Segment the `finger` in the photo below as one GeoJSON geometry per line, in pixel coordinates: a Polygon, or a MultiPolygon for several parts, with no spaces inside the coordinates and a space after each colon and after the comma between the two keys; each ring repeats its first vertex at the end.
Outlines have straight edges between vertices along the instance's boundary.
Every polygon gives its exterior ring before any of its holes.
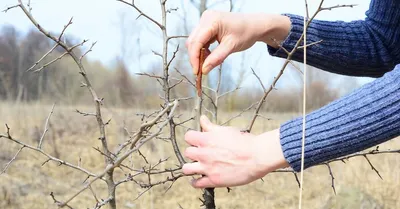
{"type": "Polygon", "coordinates": [[[192,39],[196,36],[198,29],[199,31],[200,25],[199,25],[195,27],[189,36],[185,44],[188,49],[189,49],[190,45],[190,43],[194,40],[192,39]]]}
{"type": "Polygon", "coordinates": [[[195,147],[189,147],[184,151],[184,155],[185,157],[190,159],[194,161],[200,161],[199,158],[199,148],[195,147]]]}
{"type": "Polygon", "coordinates": [[[185,141],[189,144],[196,147],[201,147],[206,145],[208,141],[208,138],[206,133],[195,131],[188,131],[185,135],[185,141]]]}
{"type": "Polygon", "coordinates": [[[189,147],[185,149],[184,156],[194,161],[204,162],[204,161],[206,158],[206,156],[209,156],[207,150],[203,148],[193,147],[189,147]]]}
{"type": "Polygon", "coordinates": [[[218,45],[216,49],[212,51],[210,55],[208,56],[204,62],[202,72],[204,73],[202,74],[207,74],[215,67],[219,65],[231,54],[234,47],[233,43],[228,39],[221,42],[220,45],[218,45]]]}
{"type": "Polygon", "coordinates": [[[216,31],[217,30],[214,30],[212,26],[205,29],[200,29],[197,31],[197,35],[193,37],[188,45],[189,45],[188,50],[190,58],[190,62],[192,66],[194,74],[198,74],[197,73],[199,67],[199,63],[200,51],[202,47],[207,48],[211,43],[212,45],[212,41],[215,41],[216,31]]]}
{"type": "Polygon", "coordinates": [[[192,183],[191,183],[193,187],[198,188],[213,188],[217,186],[206,176],[203,177],[201,177],[192,181],[192,183]]]}
{"type": "Polygon", "coordinates": [[[203,130],[203,131],[208,132],[214,130],[219,126],[215,124],[214,124],[204,115],[203,114],[200,118],[200,123],[203,130]]]}
{"type": "Polygon", "coordinates": [[[205,174],[205,170],[201,163],[199,162],[194,162],[192,163],[188,163],[184,164],[182,168],[182,172],[186,175],[203,174],[203,175],[205,174]]]}
{"type": "MultiPolygon", "coordinates": [[[[191,50],[193,43],[193,42],[197,36],[198,32],[201,27],[201,25],[200,24],[195,27],[195,28],[191,33],[186,42],[186,46],[188,51],[189,59],[189,60],[191,60],[190,58],[194,56],[196,56],[191,54],[192,51],[191,50]]],[[[194,64],[190,61],[191,67],[192,65],[193,72],[194,70],[194,64]]],[[[194,72],[195,73],[193,74],[197,74],[197,72],[194,72]]]]}

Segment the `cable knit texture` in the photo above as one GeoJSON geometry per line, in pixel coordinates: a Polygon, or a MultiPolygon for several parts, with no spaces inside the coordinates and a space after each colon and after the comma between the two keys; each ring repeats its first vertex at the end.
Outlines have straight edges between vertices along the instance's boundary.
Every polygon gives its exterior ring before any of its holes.
{"type": "MultiPolygon", "coordinates": [[[[318,41],[323,40],[320,44],[307,47],[307,58],[308,64],[327,71],[344,75],[378,77],[375,81],[365,85],[351,94],[307,115],[306,120],[305,168],[342,156],[361,151],[396,137],[400,135],[400,65],[395,65],[400,63],[400,0],[372,0],[365,20],[348,22],[338,21],[331,22],[327,21],[314,20],[307,31],[309,44],[318,41]]],[[[281,143],[285,158],[295,171],[299,171],[301,166],[302,118],[297,118],[282,125],[280,129],[281,143]]],[[[295,15],[285,14],[291,19],[292,28],[288,37],[282,44],[285,49],[292,50],[303,31],[303,17],[295,15]]],[[[271,55],[281,57],[286,57],[286,52],[269,47],[268,49],[271,55]]],[[[294,60],[302,62],[304,53],[300,49],[294,56],[294,60]]]]}

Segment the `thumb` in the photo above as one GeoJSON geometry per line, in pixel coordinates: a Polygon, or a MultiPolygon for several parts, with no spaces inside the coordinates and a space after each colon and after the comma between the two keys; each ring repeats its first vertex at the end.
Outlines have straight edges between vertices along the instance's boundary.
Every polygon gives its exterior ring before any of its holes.
{"type": "Polygon", "coordinates": [[[232,52],[233,46],[232,47],[229,41],[224,41],[219,44],[216,49],[215,49],[209,54],[204,62],[202,72],[203,74],[207,74],[215,67],[221,64],[232,52]]]}
{"type": "Polygon", "coordinates": [[[219,126],[217,125],[212,123],[206,116],[202,115],[200,118],[200,124],[203,130],[203,131],[207,132],[211,131],[219,126]]]}

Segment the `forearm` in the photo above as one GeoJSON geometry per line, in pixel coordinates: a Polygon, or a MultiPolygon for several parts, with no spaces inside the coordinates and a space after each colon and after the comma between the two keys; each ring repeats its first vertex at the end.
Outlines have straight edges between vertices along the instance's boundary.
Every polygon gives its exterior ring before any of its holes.
{"type": "MultiPolygon", "coordinates": [[[[349,95],[307,115],[306,120],[305,163],[306,168],[329,160],[363,150],[381,143],[400,135],[400,64],[393,71],[386,74],[382,77],[366,85],[349,95]]],[[[298,118],[282,125],[280,129],[280,141],[285,158],[293,169],[297,171],[300,170],[301,160],[302,122],[302,118],[298,118]]]]}
{"type": "Polygon", "coordinates": [[[280,137],[279,128],[268,132],[266,132],[257,136],[259,143],[254,144],[254,152],[256,156],[257,161],[256,163],[260,169],[259,173],[263,176],[271,172],[281,168],[290,167],[284,156],[282,148],[280,142],[280,137]]]}

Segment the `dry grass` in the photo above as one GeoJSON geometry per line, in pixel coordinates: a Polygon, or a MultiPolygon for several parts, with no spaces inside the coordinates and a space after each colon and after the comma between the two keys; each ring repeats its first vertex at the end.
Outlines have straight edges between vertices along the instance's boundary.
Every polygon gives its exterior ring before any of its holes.
{"type": "MultiPolygon", "coordinates": [[[[304,208],[400,208],[400,169],[400,155],[370,156],[370,158],[385,179],[383,181],[373,172],[367,162],[361,158],[351,160],[346,164],[338,162],[332,165],[338,194],[336,197],[332,191],[330,176],[326,167],[317,167],[307,170],[305,174],[304,208]]],[[[7,173],[0,176],[0,208],[56,208],[48,194],[53,191],[61,201],[67,198],[75,191],[82,187],[82,182],[86,176],[63,166],[52,163],[40,166],[46,160],[43,156],[25,149],[20,157],[12,164],[7,173]]],[[[44,147],[46,151],[70,162],[78,164],[79,156],[82,160],[82,165],[94,173],[100,172],[103,167],[103,157],[92,148],[100,146],[97,136],[97,127],[93,118],[81,116],[75,113],[72,107],[56,107],[55,112],[51,120],[51,129],[45,140],[44,147]]],[[[264,182],[257,181],[247,186],[236,188],[229,194],[225,188],[216,190],[218,208],[222,209],[235,208],[297,208],[298,186],[292,174],[270,174],[264,178],[264,182]]],[[[188,183],[188,179],[180,179],[169,192],[163,193],[169,185],[163,185],[155,188],[134,202],[135,196],[143,190],[133,183],[126,184],[117,190],[117,201],[119,208],[155,209],[168,208],[179,208],[179,203],[184,209],[199,208],[201,191],[191,188],[188,183]]],[[[44,125],[45,119],[51,107],[44,105],[21,105],[17,106],[3,103],[0,106],[0,124],[9,123],[13,136],[27,143],[36,144],[44,125]]],[[[114,118],[107,130],[110,141],[114,146],[125,139],[123,128],[124,124],[132,131],[138,126],[138,117],[134,114],[141,111],[121,109],[106,109],[105,118],[114,118]]],[[[171,160],[166,166],[174,165],[176,161],[172,154],[172,146],[164,141],[154,141],[142,150],[154,164],[161,158],[172,156],[171,160]]],[[[255,131],[259,133],[268,130],[279,127],[280,122],[292,118],[293,114],[282,115],[264,114],[275,119],[271,121],[258,121],[255,131]]],[[[1,138],[0,143],[0,165],[3,166],[20,147],[1,138]]],[[[94,200],[91,193],[87,191],[71,203],[78,208],[89,208],[94,206],[94,200]]],[[[98,197],[105,197],[105,186],[101,181],[94,186],[98,197]]],[[[400,148],[400,140],[393,140],[382,145],[380,149],[395,148],[400,148]]],[[[133,155],[133,165],[139,167],[145,164],[139,156],[133,155]]],[[[243,127],[247,120],[242,118],[235,121],[232,125],[243,127]]],[[[182,141],[182,137],[185,130],[181,127],[179,137],[182,148],[186,146],[182,141]]],[[[79,107],[83,111],[92,112],[90,107],[79,107]]],[[[122,172],[118,170],[116,178],[123,178],[122,172]]],[[[228,118],[229,113],[222,116],[228,118]]],[[[6,132],[4,127],[0,132],[6,132]]]]}

